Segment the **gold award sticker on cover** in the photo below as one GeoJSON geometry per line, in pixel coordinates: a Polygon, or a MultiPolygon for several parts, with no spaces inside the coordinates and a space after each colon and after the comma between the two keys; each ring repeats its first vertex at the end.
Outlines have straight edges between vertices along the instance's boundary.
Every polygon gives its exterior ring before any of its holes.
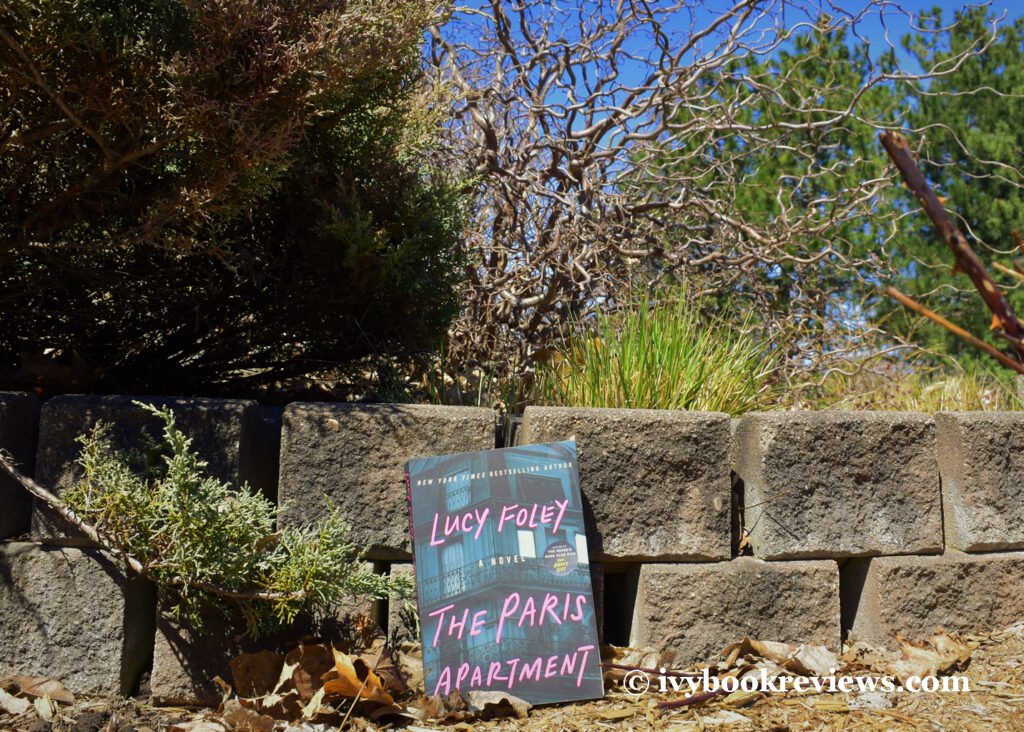
{"type": "Polygon", "coordinates": [[[574,571],[578,563],[578,554],[574,547],[565,541],[559,541],[549,545],[544,554],[544,565],[553,575],[560,576],[566,575],[574,571]]]}

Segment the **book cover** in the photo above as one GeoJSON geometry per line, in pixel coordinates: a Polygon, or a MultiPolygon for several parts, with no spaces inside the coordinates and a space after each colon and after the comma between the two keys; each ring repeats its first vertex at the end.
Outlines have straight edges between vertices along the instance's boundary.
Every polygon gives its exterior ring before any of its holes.
{"type": "Polygon", "coordinates": [[[505,692],[535,704],[598,698],[603,692],[595,612],[574,441],[412,459],[406,466],[426,691],[428,695],[481,690],[505,692]]]}

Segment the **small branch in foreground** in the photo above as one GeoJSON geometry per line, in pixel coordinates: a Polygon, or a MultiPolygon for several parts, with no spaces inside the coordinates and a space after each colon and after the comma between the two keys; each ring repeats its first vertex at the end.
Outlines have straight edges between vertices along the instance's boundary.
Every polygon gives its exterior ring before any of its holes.
{"type": "Polygon", "coordinates": [[[63,519],[80,531],[91,541],[123,560],[133,572],[148,579],[174,587],[192,587],[224,598],[240,600],[275,601],[303,600],[305,592],[283,593],[233,590],[197,580],[191,580],[181,577],[160,578],[154,577],[149,568],[129,553],[105,540],[95,528],[83,520],[54,494],[38,483],[18,470],[7,456],[0,450],[0,469],[16,481],[33,496],[43,501],[63,519]]]}
{"type": "MultiPolygon", "coordinates": [[[[908,187],[915,196],[955,258],[957,268],[969,276],[985,303],[996,318],[1020,357],[1024,359],[1024,348],[1019,344],[1024,337],[1024,328],[1005,296],[988,274],[983,264],[955,223],[948,214],[924,176],[912,155],[906,138],[897,133],[885,132],[880,135],[880,141],[908,187]]],[[[1018,365],[1009,367],[1024,374],[1018,365]]],[[[1000,363],[1008,364],[1000,359],[1000,363]]]]}
{"type": "Polygon", "coordinates": [[[692,673],[662,668],[658,669],[638,666],[604,662],[599,664],[601,668],[630,671],[641,671],[650,675],[662,675],[668,677],[691,678],[701,678],[703,674],[697,673],[692,673]]]}
{"type": "Polygon", "coordinates": [[[945,328],[972,345],[996,359],[1005,366],[1019,373],[1024,375],[1024,365],[1012,359],[1005,354],[934,312],[928,309],[908,296],[893,287],[884,288],[884,293],[896,300],[909,309],[929,319],[945,328]]]}

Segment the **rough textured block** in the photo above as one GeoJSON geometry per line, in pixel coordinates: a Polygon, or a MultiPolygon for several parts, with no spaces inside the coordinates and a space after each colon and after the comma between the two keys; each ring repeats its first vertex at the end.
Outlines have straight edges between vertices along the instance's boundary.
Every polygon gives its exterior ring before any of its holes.
{"type": "Polygon", "coordinates": [[[369,549],[367,556],[376,559],[409,559],[411,547],[408,534],[408,506],[404,481],[404,466],[407,460],[416,457],[493,449],[495,441],[494,417],[491,409],[424,405],[296,403],[286,407],[283,419],[279,496],[283,506],[282,525],[304,525],[317,521],[328,509],[328,499],[353,528],[353,540],[369,549]]]}
{"type": "MultiPolygon", "coordinates": [[[[30,476],[34,474],[36,436],[38,423],[39,406],[38,401],[33,395],[24,393],[0,393],[0,449],[8,453],[21,471],[30,476]]],[[[0,539],[16,536],[27,531],[30,524],[32,498],[19,484],[5,474],[0,475],[0,539]]]]}
{"type": "Polygon", "coordinates": [[[969,412],[936,415],[939,468],[941,474],[946,547],[967,551],[1007,550],[1024,548],[1024,413],[969,412]]]}
{"type": "Polygon", "coordinates": [[[591,409],[527,407],[519,444],[543,443],[569,439],[576,439],[585,515],[588,522],[591,556],[600,559],[716,560],[730,557],[730,421],[726,414],[655,410],[591,409]]]}
{"type": "Polygon", "coordinates": [[[736,472],[744,482],[745,527],[750,533],[755,556],[770,559],[838,557],[941,552],[943,546],[941,504],[934,421],[921,414],[869,412],[781,412],[746,415],[737,430],[736,472]]]}
{"type": "MultiPolygon", "coordinates": [[[[400,641],[418,641],[415,624],[404,604],[399,598],[391,597],[388,603],[387,630],[389,638],[396,638],[400,641]]],[[[393,563],[389,573],[393,576],[398,575],[413,578],[415,573],[413,565],[408,563],[393,563]]],[[[415,609],[417,600],[415,593],[410,601],[413,609],[415,609]]]]}
{"type": "MultiPolygon", "coordinates": [[[[146,434],[157,439],[160,435],[160,422],[133,403],[133,397],[109,396],[58,396],[46,402],[41,411],[36,469],[36,480],[59,495],[60,491],[72,484],[80,473],[76,462],[81,447],[75,440],[99,421],[111,424],[113,444],[122,449],[139,449],[146,434]]],[[[259,417],[256,402],[241,400],[187,399],[159,399],[144,397],[142,401],[172,407],[178,426],[193,440],[192,447],[207,462],[210,473],[221,479],[234,483],[251,480],[252,453],[258,448],[249,437],[259,417]]],[[[66,543],[88,543],[73,532],[40,501],[36,501],[33,516],[33,536],[39,540],[66,543]]]]}
{"type": "Polygon", "coordinates": [[[599,642],[605,643],[605,627],[606,623],[605,614],[605,609],[606,597],[605,593],[604,568],[601,563],[593,562],[590,565],[590,571],[595,612],[595,620],[599,638],[599,642]]]}
{"type": "Polygon", "coordinates": [[[1024,602],[1024,553],[1004,553],[977,555],[949,551],[939,556],[902,556],[852,560],[843,569],[843,627],[852,632],[854,638],[872,643],[892,645],[893,634],[898,633],[910,638],[926,637],[939,627],[958,632],[985,632],[1003,628],[1020,620],[1024,602]]]}
{"type": "Polygon", "coordinates": [[[177,621],[162,609],[167,605],[161,597],[161,610],[157,615],[156,630],[150,686],[153,704],[162,705],[217,705],[223,693],[214,680],[217,676],[232,684],[230,661],[238,655],[268,650],[287,654],[305,640],[315,639],[341,646],[359,636],[352,616],[363,615],[374,617],[375,602],[370,599],[354,599],[339,608],[335,617],[316,622],[310,618],[301,616],[283,630],[256,638],[242,637],[245,626],[241,618],[227,619],[214,611],[205,612],[201,628],[177,621]]]}
{"type": "Polygon", "coordinates": [[[155,590],[150,583],[136,579],[129,582],[107,555],[95,550],[47,547],[32,543],[0,544],[0,678],[16,674],[37,675],[59,680],[76,694],[129,694],[152,653],[155,604],[155,590]]]}
{"type": "Polygon", "coordinates": [[[679,667],[714,657],[726,646],[747,636],[754,639],[796,643],[820,644],[838,652],[840,643],[839,571],[835,561],[767,562],[747,557],[721,563],[645,565],[640,569],[630,646],[676,651],[675,664],[679,667]]]}

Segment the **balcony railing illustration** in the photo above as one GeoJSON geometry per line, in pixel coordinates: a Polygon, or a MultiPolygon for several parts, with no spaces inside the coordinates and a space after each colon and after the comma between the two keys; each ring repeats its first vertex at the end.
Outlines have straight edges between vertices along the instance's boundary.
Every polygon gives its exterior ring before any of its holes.
{"type": "Polygon", "coordinates": [[[521,587],[563,591],[583,590],[591,588],[587,564],[581,564],[576,572],[557,578],[544,565],[541,559],[525,558],[517,562],[491,565],[491,557],[486,557],[481,560],[474,560],[461,567],[421,581],[418,588],[421,606],[425,608],[464,593],[474,593],[501,583],[517,588],[521,587]]]}

